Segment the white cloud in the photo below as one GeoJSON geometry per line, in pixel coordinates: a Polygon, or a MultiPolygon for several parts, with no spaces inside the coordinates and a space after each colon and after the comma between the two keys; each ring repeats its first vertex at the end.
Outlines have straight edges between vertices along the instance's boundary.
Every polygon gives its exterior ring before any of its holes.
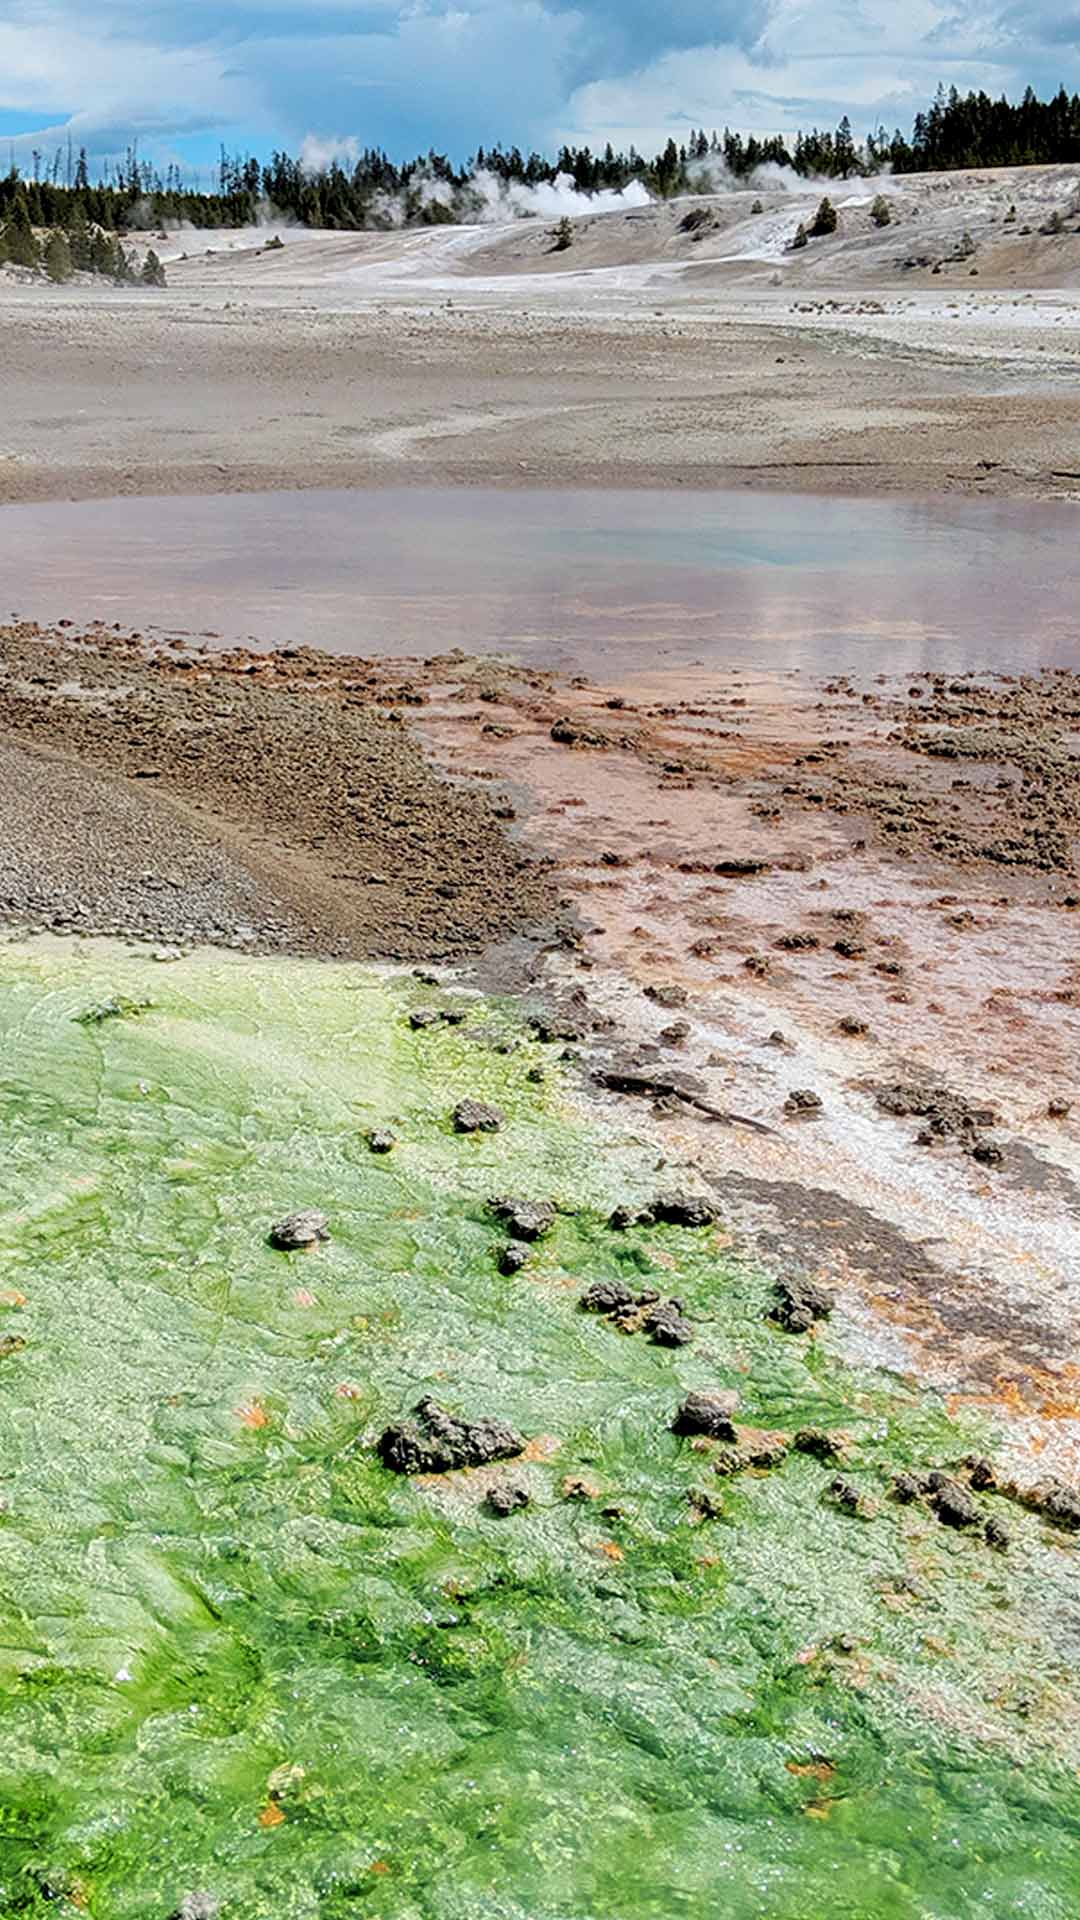
{"type": "Polygon", "coordinates": [[[77,0],[6,0],[0,20],[0,109],[56,124],[16,142],[21,149],[71,137],[97,154],[119,150],[137,133],[147,146],[201,132],[209,149],[217,133],[264,150],[274,143],[297,147],[313,127],[343,155],[372,142],[404,154],[432,144],[460,157],[477,142],[500,138],[552,147],[565,138],[653,147],[692,124],[789,133],[850,111],[858,133],[879,119],[906,126],[940,80],[997,91],[1080,85],[1080,42],[1047,0],[742,0],[472,0],[185,0],[100,0],[91,20],[77,0]]]}

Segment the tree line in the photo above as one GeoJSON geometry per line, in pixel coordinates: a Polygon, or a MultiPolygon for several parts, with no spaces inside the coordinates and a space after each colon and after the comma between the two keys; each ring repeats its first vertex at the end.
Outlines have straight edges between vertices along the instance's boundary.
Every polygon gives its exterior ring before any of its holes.
{"type": "Polygon", "coordinates": [[[341,229],[458,223],[479,217],[488,203],[491,182],[505,190],[549,185],[563,176],[584,196],[639,183],[659,199],[711,188],[728,179],[748,180],[771,166],[811,179],[845,179],[854,175],[1080,161],[1080,96],[1062,90],[1041,102],[1029,87],[1019,103],[940,88],[928,111],[917,113],[909,136],[879,127],[858,142],[846,115],[835,129],[799,132],[790,145],[782,138],[693,130],[683,145],[671,140],[651,159],[635,151],[564,146],[553,159],[512,146],[482,147],[461,166],[434,150],[399,164],[378,147],[367,147],[346,165],[336,159],[316,170],[284,152],[275,152],[268,163],[222,151],[212,190],[190,187],[175,164],[162,174],[130,148],[122,163],[107,163],[98,179],[92,181],[86,153],[59,149],[50,161],[36,153],[30,178],[14,168],[0,182],[0,222],[64,233],[81,265],[94,250],[93,236],[186,223],[200,228],[251,225],[263,214],[315,228],[341,229]]]}
{"type": "Polygon", "coordinates": [[[119,284],[166,285],[164,268],[156,253],[151,248],[140,262],[134,253],[125,248],[117,233],[88,220],[74,200],[63,211],[59,223],[41,238],[35,228],[27,193],[18,181],[0,205],[0,265],[8,264],[41,274],[57,284],[70,280],[76,272],[88,272],[119,284]]]}

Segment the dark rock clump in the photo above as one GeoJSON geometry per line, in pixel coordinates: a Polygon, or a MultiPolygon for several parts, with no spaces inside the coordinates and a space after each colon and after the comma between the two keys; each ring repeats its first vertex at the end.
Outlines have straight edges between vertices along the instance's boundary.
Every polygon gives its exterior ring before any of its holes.
{"type": "Polygon", "coordinates": [[[652,1204],[652,1212],[657,1223],[700,1229],[715,1224],[720,1210],[706,1197],[675,1192],[668,1192],[658,1196],[652,1204]]]}
{"type": "Polygon", "coordinates": [[[268,1237],[271,1245],[278,1250],[289,1251],[309,1248],[330,1238],[327,1215],[317,1210],[309,1209],[295,1212],[280,1219],[271,1226],[268,1237]]]}
{"type": "Polygon", "coordinates": [[[486,1418],[471,1422],[450,1414],[427,1395],[417,1403],[412,1418],[386,1427],[376,1446],[383,1464],[396,1473],[408,1475],[444,1472],[519,1456],[524,1449],[524,1440],[506,1423],[486,1418]]]}
{"type": "Polygon", "coordinates": [[[767,1316],[787,1332],[798,1334],[809,1332],[817,1322],[828,1318],[834,1309],[835,1299],[833,1293],[808,1279],[785,1279],[777,1282],[774,1291],[774,1302],[767,1316]]]}
{"type": "Polygon", "coordinates": [[[969,1491],[958,1482],[946,1475],[932,1474],[930,1478],[931,1486],[931,1505],[941,1523],[959,1530],[977,1525],[981,1517],[977,1502],[973,1499],[969,1491]]]}
{"type": "Polygon", "coordinates": [[[998,1484],[993,1464],[983,1456],[971,1456],[963,1462],[967,1472],[969,1483],[973,1489],[981,1491],[994,1490],[998,1484]]]}
{"type": "Polygon", "coordinates": [[[531,1242],[544,1237],[554,1225],[557,1217],[557,1208],[551,1202],[522,1200],[506,1197],[495,1197],[488,1201],[489,1211],[504,1224],[515,1240],[531,1242]]]}
{"type": "Polygon", "coordinates": [[[619,1331],[627,1333],[643,1332],[648,1334],[655,1344],[668,1347],[689,1345],[693,1338],[693,1330],[683,1313],[682,1302],[672,1299],[664,1299],[652,1288],[635,1293],[621,1281],[598,1281],[588,1288],[579,1303],[584,1311],[599,1314],[610,1319],[619,1331]]]}
{"type": "Polygon", "coordinates": [[[984,1539],[989,1546],[999,1551],[1006,1551],[1011,1542],[1011,1536],[1007,1527],[996,1516],[992,1516],[985,1522],[984,1533],[984,1539]]]}
{"type": "Polygon", "coordinates": [[[993,1108],[971,1103],[966,1097],[938,1084],[926,1081],[903,1081],[870,1087],[879,1110],[893,1117],[918,1117],[926,1122],[917,1135],[917,1144],[930,1147],[942,1140],[952,1139],[980,1164],[996,1168],[1004,1163],[1004,1156],[1000,1147],[981,1138],[983,1131],[996,1125],[998,1117],[993,1108]]]}
{"type": "Polygon", "coordinates": [[[1052,1480],[1040,1484],[1019,1496],[1023,1504],[1062,1530],[1073,1532],[1080,1531],[1080,1495],[1062,1482],[1052,1480]]]}
{"type": "Polygon", "coordinates": [[[828,1498],[844,1512],[856,1517],[864,1512],[859,1491],[853,1484],[837,1476],[827,1485],[826,1492],[828,1498]]]}
{"type": "Polygon", "coordinates": [[[680,1310],[680,1304],[673,1300],[663,1300],[648,1308],[642,1322],[643,1330],[650,1335],[655,1344],[672,1348],[689,1345],[693,1338],[693,1329],[680,1310]]]}
{"type": "Polygon", "coordinates": [[[893,1497],[901,1504],[910,1505],[920,1498],[924,1491],[924,1483],[918,1476],[903,1470],[894,1476],[892,1484],[893,1497]]]}
{"type": "Polygon", "coordinates": [[[698,1229],[714,1225],[719,1216],[719,1209],[707,1197],[668,1191],[642,1207],[634,1209],[624,1206],[617,1207],[609,1217],[608,1224],[612,1231],[624,1231],[633,1226],[649,1227],[658,1224],[672,1225],[698,1229]]]}
{"type": "Polygon", "coordinates": [[[530,1496],[527,1490],[519,1485],[504,1483],[492,1487],[487,1494],[486,1503],[489,1510],[497,1516],[503,1518],[530,1505],[530,1496]]]}
{"type": "Polygon", "coordinates": [[[477,1132],[498,1132],[504,1124],[504,1115],[497,1107],[468,1097],[457,1104],[453,1112],[452,1119],[456,1132],[466,1134],[477,1132]]]}
{"type": "Polygon", "coordinates": [[[460,1009],[433,1008],[429,1007],[412,1010],[408,1016],[408,1024],[413,1031],[421,1031],[440,1025],[460,1026],[465,1022],[466,1013],[460,1009]]]}
{"type": "Polygon", "coordinates": [[[784,1112],[794,1116],[804,1116],[819,1113],[824,1105],[820,1097],[813,1089],[793,1089],[788,1095],[784,1103],[784,1112]]]}
{"type": "Polygon", "coordinates": [[[695,1391],[688,1394],[679,1408],[672,1423],[672,1432],[683,1437],[700,1436],[735,1444],[738,1437],[732,1416],[737,1405],[737,1395],[731,1391],[718,1389],[713,1391],[695,1391]]]}
{"type": "Polygon", "coordinates": [[[841,1441],[835,1436],[821,1429],[809,1428],[796,1431],[792,1444],[795,1451],[805,1454],[823,1463],[830,1463],[842,1458],[844,1449],[841,1441]]]}
{"type": "Polygon", "coordinates": [[[396,1137],[389,1129],[372,1129],[367,1135],[367,1143],[370,1151],[377,1155],[385,1155],[392,1151],[397,1144],[396,1137]]]}
{"type": "Polygon", "coordinates": [[[552,741],[570,746],[598,748],[610,748],[621,744],[619,737],[571,716],[562,716],[555,721],[549,730],[552,741]]]}
{"type": "Polygon", "coordinates": [[[531,1250],[526,1243],[516,1240],[511,1240],[500,1250],[498,1259],[499,1271],[505,1276],[513,1276],[523,1269],[529,1258],[531,1250]]]}
{"type": "Polygon", "coordinates": [[[631,1289],[619,1280],[597,1282],[590,1286],[580,1299],[580,1306],[584,1311],[610,1316],[622,1313],[636,1304],[636,1297],[631,1289]]]}

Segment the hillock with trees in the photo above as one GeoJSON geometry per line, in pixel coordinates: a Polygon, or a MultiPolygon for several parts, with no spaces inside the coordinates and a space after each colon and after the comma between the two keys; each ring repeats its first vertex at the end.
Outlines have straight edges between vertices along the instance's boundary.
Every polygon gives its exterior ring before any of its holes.
{"type": "Polygon", "coordinates": [[[32,197],[22,180],[8,178],[6,195],[0,195],[0,266],[10,265],[35,274],[43,273],[55,285],[71,280],[76,273],[88,273],[122,284],[165,285],[164,266],[151,248],[141,268],[134,253],[124,247],[118,233],[87,219],[79,200],[72,196],[62,210],[62,218],[41,238],[36,230],[32,197]]]}

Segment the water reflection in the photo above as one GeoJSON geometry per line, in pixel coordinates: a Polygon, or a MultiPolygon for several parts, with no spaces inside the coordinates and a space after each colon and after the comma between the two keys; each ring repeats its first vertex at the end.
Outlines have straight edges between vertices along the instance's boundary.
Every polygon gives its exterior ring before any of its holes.
{"type": "Polygon", "coordinates": [[[1077,511],[1070,503],[869,501],[725,492],[395,489],[26,504],[0,508],[0,608],[43,619],[96,617],[135,626],[176,628],[275,646],[308,643],[339,652],[428,653],[456,646],[594,667],[720,660],[740,665],[852,671],[1028,667],[1079,662],[1080,552],[1077,511]]]}

